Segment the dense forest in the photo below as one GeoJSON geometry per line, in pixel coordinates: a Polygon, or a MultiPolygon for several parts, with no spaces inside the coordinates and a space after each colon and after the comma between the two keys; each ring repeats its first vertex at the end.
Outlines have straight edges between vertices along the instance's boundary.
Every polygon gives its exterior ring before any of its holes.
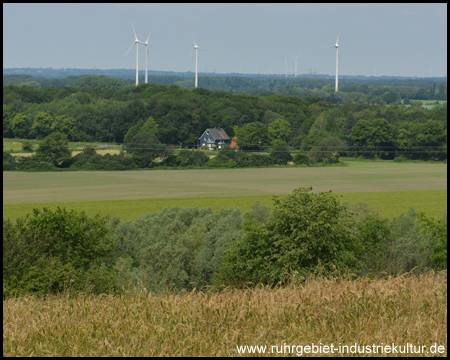
{"type": "MultiPolygon", "coordinates": [[[[11,138],[42,139],[55,132],[65,134],[70,141],[107,142],[123,143],[133,135],[145,133],[151,134],[152,141],[145,144],[162,144],[196,148],[198,137],[209,127],[223,127],[230,137],[236,136],[239,146],[268,151],[275,146],[285,144],[291,149],[318,155],[337,153],[341,156],[360,156],[372,158],[392,159],[398,155],[409,159],[434,160],[446,160],[447,107],[446,103],[429,107],[416,100],[412,100],[418,93],[431,90],[398,84],[380,87],[373,84],[353,84],[353,91],[345,92],[345,85],[342,91],[334,92],[330,83],[317,90],[295,86],[295,80],[280,87],[282,91],[259,89],[260,95],[234,94],[224,91],[212,91],[204,88],[188,89],[182,86],[149,84],[134,86],[120,86],[122,80],[103,76],[84,76],[76,79],[71,86],[56,86],[40,87],[8,85],[3,87],[3,137],[11,138]],[[409,93],[410,98],[404,96],[409,93]]],[[[438,94],[446,93],[446,83],[442,83],[434,90],[438,94]]],[[[267,82],[275,84],[281,80],[274,79],[267,82]]],[[[232,77],[221,80],[233,82],[232,77]]],[[[252,79],[238,78],[244,82],[252,79]]]]}

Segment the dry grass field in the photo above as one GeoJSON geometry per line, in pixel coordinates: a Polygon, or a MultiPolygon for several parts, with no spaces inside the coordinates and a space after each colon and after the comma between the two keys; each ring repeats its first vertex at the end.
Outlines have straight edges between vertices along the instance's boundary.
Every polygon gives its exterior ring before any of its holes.
{"type": "MultiPolygon", "coordinates": [[[[406,275],[393,278],[377,279],[349,279],[342,276],[332,280],[312,278],[303,283],[280,288],[258,287],[254,289],[238,290],[224,289],[220,294],[211,291],[176,294],[169,292],[156,296],[144,292],[117,296],[105,295],[50,296],[44,301],[31,296],[3,301],[3,356],[244,356],[262,354],[238,354],[237,346],[267,346],[266,355],[298,356],[299,345],[349,345],[367,346],[384,345],[404,347],[410,344],[425,352],[408,356],[447,356],[447,272],[431,273],[415,276],[406,275]],[[284,343],[289,347],[296,346],[296,353],[270,354],[270,346],[275,345],[282,350],[284,343]],[[435,344],[442,347],[443,353],[433,354],[430,347],[435,344]]],[[[366,354],[358,356],[402,356],[398,354],[366,354]]],[[[348,356],[337,351],[333,354],[315,354],[322,356],[348,356]]]]}

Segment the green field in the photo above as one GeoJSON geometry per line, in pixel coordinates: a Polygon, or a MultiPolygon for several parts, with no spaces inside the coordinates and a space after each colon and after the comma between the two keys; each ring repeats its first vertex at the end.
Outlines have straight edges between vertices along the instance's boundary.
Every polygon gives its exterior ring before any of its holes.
{"type": "MultiPolygon", "coordinates": [[[[174,206],[207,208],[211,207],[214,211],[223,208],[239,208],[244,212],[250,210],[253,203],[259,201],[273,207],[273,195],[248,195],[246,196],[224,196],[212,197],[178,198],[133,199],[119,200],[103,200],[81,201],[3,204],[3,216],[13,220],[24,216],[35,208],[47,207],[54,210],[59,206],[78,211],[85,211],[89,215],[99,214],[113,216],[119,216],[121,220],[135,219],[143,214],[174,206]]],[[[447,206],[447,190],[412,190],[408,191],[386,192],[359,192],[335,193],[342,202],[347,201],[351,203],[362,201],[367,202],[371,207],[380,209],[383,215],[388,218],[396,217],[413,207],[418,211],[423,211],[427,216],[441,217],[447,206]]]]}
{"type": "Polygon", "coordinates": [[[303,186],[312,186],[314,191],[331,191],[342,194],[342,201],[356,202],[365,199],[371,206],[381,208],[386,217],[396,216],[412,207],[431,216],[441,216],[447,205],[447,164],[411,163],[402,163],[348,162],[348,167],[335,167],[309,168],[295,167],[248,169],[175,170],[71,172],[52,173],[46,172],[3,172],[3,209],[4,217],[14,219],[26,215],[34,208],[46,206],[53,209],[59,206],[86,212],[91,215],[98,213],[105,215],[118,216],[122,219],[134,219],[142,214],[173,206],[187,206],[210,207],[217,209],[224,207],[237,207],[246,212],[257,199],[271,206],[273,195],[283,195],[291,193],[293,189],[303,186]]]}
{"type": "MultiPolygon", "coordinates": [[[[424,107],[422,108],[431,109],[437,105],[445,105],[447,104],[447,100],[411,100],[411,105],[405,105],[407,106],[411,106],[415,103],[414,102],[423,104],[421,105],[424,107]]],[[[402,98],[401,103],[404,104],[404,99],[403,100],[402,98]]]]}
{"type": "Polygon", "coordinates": [[[447,101],[445,100],[421,100],[420,102],[422,103],[424,108],[429,109],[431,109],[437,105],[437,104],[442,105],[447,104],[447,101]]]}

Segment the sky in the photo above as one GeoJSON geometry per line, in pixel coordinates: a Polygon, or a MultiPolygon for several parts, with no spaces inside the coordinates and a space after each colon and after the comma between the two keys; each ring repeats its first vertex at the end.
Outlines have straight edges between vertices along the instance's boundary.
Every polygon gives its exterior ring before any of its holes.
{"type": "MultiPolygon", "coordinates": [[[[295,72],[295,56],[299,56],[297,62],[297,74],[336,74],[336,50],[333,46],[339,34],[339,75],[431,77],[447,76],[447,3],[413,3],[335,4],[317,3],[313,4],[277,3],[205,3],[121,4],[117,3],[103,4],[3,3],[3,68],[61,68],[136,69],[136,46],[125,56],[134,41],[133,24],[139,40],[144,42],[152,31],[148,47],[148,70],[182,72],[195,70],[195,52],[189,57],[195,41],[202,50],[198,50],[198,71],[202,73],[285,74],[287,60],[287,72],[291,77],[295,72]]],[[[139,70],[145,70],[145,44],[139,46],[139,70]]]]}

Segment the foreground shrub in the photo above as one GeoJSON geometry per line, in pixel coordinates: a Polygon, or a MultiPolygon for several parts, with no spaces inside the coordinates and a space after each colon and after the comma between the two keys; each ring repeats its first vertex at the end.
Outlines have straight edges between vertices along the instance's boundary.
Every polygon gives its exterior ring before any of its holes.
{"type": "MultiPolygon", "coordinates": [[[[8,220],[3,219],[3,263],[4,297],[11,294],[36,293],[42,295],[62,291],[68,286],[75,282],[76,289],[84,292],[87,278],[92,282],[94,292],[107,290],[103,285],[98,287],[94,284],[97,280],[104,285],[105,278],[112,278],[111,268],[101,267],[112,248],[111,233],[107,218],[95,217],[88,217],[84,212],[80,213],[59,208],[55,212],[45,208],[43,210],[33,209],[33,214],[17,220],[15,224],[8,220]]],[[[111,286],[109,290],[112,290],[113,281],[107,280],[111,286]]]]}
{"type": "Polygon", "coordinates": [[[208,209],[173,207],[162,211],[143,215],[134,221],[126,221],[119,224],[116,229],[115,236],[115,252],[119,258],[118,267],[121,271],[121,278],[126,286],[126,278],[132,283],[127,286],[140,285],[149,291],[158,293],[168,288],[174,291],[189,290],[195,288],[202,289],[211,282],[212,275],[219,271],[225,246],[233,237],[240,238],[240,228],[243,224],[243,217],[239,209],[223,209],[216,211],[208,209]]]}
{"type": "Polygon", "coordinates": [[[421,226],[420,228],[423,233],[432,237],[431,243],[428,247],[431,249],[431,253],[430,257],[434,268],[438,270],[447,269],[447,213],[442,219],[438,219],[428,218],[422,214],[418,217],[420,218],[421,226]]]}
{"type": "Polygon", "coordinates": [[[275,208],[272,215],[265,223],[261,223],[252,218],[247,219],[244,227],[245,235],[243,239],[235,239],[224,254],[224,261],[219,274],[215,278],[215,283],[236,286],[242,286],[248,282],[274,285],[280,282],[284,282],[293,274],[300,276],[306,276],[320,265],[326,274],[338,269],[342,271],[358,268],[358,262],[354,252],[356,248],[356,241],[352,227],[352,220],[346,210],[330,192],[311,193],[312,188],[300,188],[293,191],[291,195],[282,200],[275,198],[275,208]]]}
{"type": "MultiPolygon", "coordinates": [[[[438,237],[431,227],[424,223],[424,217],[411,208],[408,212],[392,219],[383,218],[380,212],[370,208],[365,201],[353,204],[343,203],[353,213],[354,225],[358,245],[355,253],[360,262],[360,270],[357,274],[362,276],[389,275],[394,276],[408,272],[423,273],[432,269],[439,270],[447,267],[440,266],[433,261],[433,251],[439,252],[438,247],[438,237]]],[[[446,251],[445,253],[445,265],[446,263],[446,251]]],[[[446,250],[446,239],[445,241],[445,252],[446,250]]],[[[438,264],[443,265],[444,261],[438,264]]]]}

